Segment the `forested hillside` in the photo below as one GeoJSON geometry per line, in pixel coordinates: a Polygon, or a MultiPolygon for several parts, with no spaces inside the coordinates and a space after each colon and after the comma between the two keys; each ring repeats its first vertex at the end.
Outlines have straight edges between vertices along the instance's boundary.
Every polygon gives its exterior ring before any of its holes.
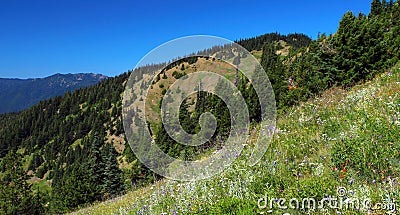
{"type": "Polygon", "coordinates": [[[399,87],[400,81],[400,62],[391,71],[379,74],[373,80],[355,86],[350,90],[344,90],[339,87],[335,87],[316,97],[299,105],[287,109],[287,113],[281,115],[277,121],[277,129],[275,136],[262,160],[254,166],[248,165],[248,160],[253,150],[251,144],[247,145],[232,164],[223,172],[208,179],[186,182],[164,179],[146,187],[129,191],[124,195],[78,210],[71,214],[280,214],[395,214],[399,205],[395,204],[400,201],[398,180],[400,167],[399,163],[400,113],[399,87]],[[309,203],[310,199],[322,202],[309,203]],[[362,205],[365,200],[367,205],[362,205]]]}
{"type": "MultiPolygon", "coordinates": [[[[0,213],[9,214],[27,214],[60,213],[70,211],[87,204],[108,199],[161,179],[139,163],[131,151],[125,140],[121,117],[122,107],[122,96],[126,82],[131,72],[142,72],[151,67],[161,67],[161,65],[152,65],[136,71],[131,71],[114,78],[108,79],[95,86],[82,89],[51,99],[42,101],[37,105],[19,113],[0,115],[0,209],[0,213]]],[[[287,36],[272,34],[236,41],[250,51],[262,50],[261,63],[273,86],[280,117],[287,116],[288,110],[335,87],[347,90],[359,83],[368,81],[379,73],[393,68],[400,59],[400,10],[399,3],[374,0],[370,15],[346,13],[340,22],[338,30],[333,36],[323,34],[316,40],[310,40],[307,36],[300,34],[291,34],[287,36]],[[288,53],[282,54],[284,48],[288,49],[288,53]]],[[[223,103],[212,95],[199,93],[192,103],[182,104],[180,117],[187,131],[194,133],[199,129],[197,123],[201,113],[209,111],[218,116],[219,123],[215,140],[202,152],[207,152],[229,133],[230,117],[223,103]]],[[[157,144],[173,156],[190,160],[198,150],[178,147],[159,124],[152,127],[157,144]]],[[[250,110],[250,116],[254,129],[260,121],[258,99],[251,84],[239,74],[238,88],[243,95],[250,110]]],[[[371,172],[380,171],[381,177],[374,178],[379,184],[386,177],[395,175],[393,171],[387,171],[388,166],[372,165],[375,169],[369,170],[364,166],[358,166],[355,160],[351,159],[347,167],[362,172],[364,178],[371,179],[371,172]]],[[[350,155],[345,153],[348,146],[344,143],[343,148],[334,148],[344,157],[326,156],[336,165],[344,164],[350,155]]],[[[177,76],[187,71],[188,62],[181,61],[177,66],[177,76]]],[[[384,151],[378,151],[373,155],[368,156],[382,157],[384,151]]],[[[387,135],[385,140],[393,142],[394,135],[387,135]]],[[[291,157],[289,162],[296,162],[301,158],[291,157]]],[[[325,129],[335,129],[333,123],[331,128],[326,125],[325,129]]],[[[282,182],[276,181],[269,181],[275,185],[282,182]]],[[[398,155],[393,155],[391,159],[399,159],[398,155]]],[[[212,211],[214,206],[209,206],[208,210],[212,211]]],[[[160,74],[160,80],[164,78],[164,74],[160,74]]]]}
{"type": "Polygon", "coordinates": [[[1,148],[0,153],[2,160],[2,191],[1,196],[4,201],[2,207],[6,210],[15,210],[26,214],[34,207],[24,202],[33,202],[38,209],[43,210],[43,205],[48,204],[50,208],[57,207],[56,211],[61,211],[75,207],[82,203],[101,199],[104,193],[114,194],[123,190],[123,183],[113,183],[120,178],[120,172],[116,158],[117,154],[113,145],[123,143],[123,130],[120,117],[121,113],[121,94],[124,88],[123,83],[129,75],[125,73],[115,78],[110,78],[95,86],[67,93],[63,97],[59,96],[49,100],[42,101],[36,106],[17,114],[6,114],[1,116],[0,144],[1,148]],[[9,186],[9,183],[22,176],[30,178],[28,187],[9,186]],[[91,182],[79,177],[93,177],[98,177],[91,182]],[[106,174],[117,179],[102,177],[106,174]],[[26,195],[16,195],[11,193],[25,193],[26,195]],[[90,168],[98,174],[88,172],[90,168]],[[105,138],[107,134],[110,138],[107,142],[105,138]],[[35,202],[31,198],[40,198],[35,202]],[[83,189],[75,189],[80,186],[83,189]],[[93,188],[90,193],[86,192],[93,188]]]}

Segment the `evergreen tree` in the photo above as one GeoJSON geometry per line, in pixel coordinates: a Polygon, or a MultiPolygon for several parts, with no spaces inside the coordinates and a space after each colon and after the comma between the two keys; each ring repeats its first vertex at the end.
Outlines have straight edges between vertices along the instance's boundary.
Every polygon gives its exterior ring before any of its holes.
{"type": "Polygon", "coordinates": [[[1,169],[3,173],[0,179],[0,214],[39,214],[44,212],[44,208],[40,201],[39,197],[32,192],[32,185],[29,184],[27,180],[29,180],[30,176],[23,169],[21,161],[22,155],[11,150],[1,161],[1,169]]]}
{"type": "Polygon", "coordinates": [[[381,6],[382,10],[382,12],[386,12],[389,8],[389,2],[388,4],[387,0],[382,0],[381,6]]]}
{"type": "Polygon", "coordinates": [[[102,196],[102,193],[104,193],[104,191],[100,185],[101,185],[103,180],[105,169],[105,164],[100,149],[101,148],[103,144],[100,140],[98,136],[94,135],[91,135],[88,140],[86,144],[89,149],[88,154],[88,160],[85,166],[87,166],[88,170],[90,173],[90,181],[93,186],[94,194],[94,195],[97,200],[101,200],[102,196]]]}
{"type": "Polygon", "coordinates": [[[110,145],[105,145],[103,148],[102,153],[102,157],[104,161],[104,174],[103,179],[102,186],[104,190],[103,192],[107,195],[115,195],[121,193],[124,189],[124,184],[122,178],[122,171],[119,169],[117,159],[117,153],[114,147],[111,143],[110,145]]]}
{"type": "Polygon", "coordinates": [[[372,0],[371,7],[371,13],[369,13],[373,16],[379,15],[382,11],[382,5],[380,0],[372,0]]]}
{"type": "Polygon", "coordinates": [[[188,100],[189,99],[185,98],[182,103],[179,109],[179,120],[180,124],[185,131],[190,134],[194,134],[194,126],[191,120],[191,115],[189,111],[189,107],[188,100]]]}

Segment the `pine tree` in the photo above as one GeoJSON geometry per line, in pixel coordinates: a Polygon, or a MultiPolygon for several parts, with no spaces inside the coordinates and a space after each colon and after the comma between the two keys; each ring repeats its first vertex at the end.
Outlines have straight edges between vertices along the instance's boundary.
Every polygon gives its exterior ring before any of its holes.
{"type": "Polygon", "coordinates": [[[105,145],[103,148],[102,153],[102,157],[104,161],[104,172],[102,186],[105,190],[103,191],[106,196],[111,195],[115,195],[121,193],[124,189],[124,185],[122,179],[122,171],[119,169],[117,159],[117,153],[114,147],[111,143],[110,145],[105,145]]]}
{"type": "Polygon", "coordinates": [[[373,0],[371,4],[371,15],[374,16],[381,14],[382,10],[382,5],[380,0],[373,0]]]}
{"type": "Polygon", "coordinates": [[[105,165],[101,153],[100,149],[103,143],[102,143],[97,135],[91,135],[89,138],[87,147],[89,148],[88,153],[88,160],[85,165],[87,166],[88,170],[90,173],[90,183],[93,185],[94,195],[97,200],[101,200],[101,198],[103,191],[101,186],[98,185],[102,183],[103,177],[105,170],[105,165]]]}
{"type": "Polygon", "coordinates": [[[185,98],[182,103],[179,109],[179,120],[180,124],[182,127],[187,133],[192,134],[194,133],[194,127],[191,121],[191,115],[189,111],[189,107],[188,100],[185,98]]]}
{"type": "Polygon", "coordinates": [[[389,8],[389,2],[388,4],[387,0],[382,0],[381,7],[383,12],[386,12],[389,8]]]}
{"type": "Polygon", "coordinates": [[[64,176],[63,179],[64,182],[61,188],[62,190],[59,197],[64,204],[66,208],[71,209],[78,207],[80,205],[92,202],[96,199],[96,187],[95,189],[96,184],[91,183],[91,178],[90,171],[87,165],[83,165],[75,162],[75,164],[68,166],[69,171],[67,172],[67,176],[64,176]]]}
{"type": "Polygon", "coordinates": [[[392,8],[394,4],[394,0],[390,0],[389,3],[389,9],[393,9],[392,8]]]}
{"type": "Polygon", "coordinates": [[[21,161],[22,155],[11,150],[2,160],[0,166],[3,173],[0,179],[0,214],[38,214],[44,211],[44,209],[40,202],[34,200],[38,197],[33,194],[32,189],[32,185],[29,184],[27,180],[29,180],[30,176],[23,169],[21,161]]]}

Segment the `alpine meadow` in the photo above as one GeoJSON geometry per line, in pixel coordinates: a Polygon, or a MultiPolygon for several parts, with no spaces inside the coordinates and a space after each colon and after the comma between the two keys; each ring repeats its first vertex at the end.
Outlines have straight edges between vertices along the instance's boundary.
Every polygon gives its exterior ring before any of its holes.
{"type": "MultiPolygon", "coordinates": [[[[130,70],[115,77],[105,78],[94,85],[67,92],[63,95],[50,98],[19,112],[0,114],[0,214],[242,214],[398,214],[400,198],[400,68],[400,5],[398,1],[372,0],[370,14],[347,12],[341,18],[336,32],[328,35],[322,32],[315,40],[302,33],[281,34],[271,33],[235,41],[250,52],[258,61],[268,77],[275,96],[277,116],[273,137],[266,152],[258,163],[252,166],[247,164],[254,148],[257,136],[262,130],[262,109],[253,83],[238,68],[219,59],[222,54],[234,58],[234,63],[251,56],[241,55],[235,59],[237,53],[227,45],[216,46],[201,50],[191,56],[182,56],[171,62],[151,64],[130,70]],[[147,94],[146,107],[147,127],[156,145],[169,156],[186,161],[202,160],[222,149],[230,133],[232,117],[223,100],[216,95],[199,90],[183,100],[179,108],[179,123],[188,134],[198,134],[203,127],[199,124],[202,114],[208,112],[215,117],[217,124],[215,132],[205,144],[198,146],[188,146],[180,144],[170,136],[164,127],[161,112],[163,97],[174,82],[198,71],[211,70],[230,81],[242,95],[248,109],[250,125],[247,141],[242,143],[243,149],[240,153],[225,155],[236,158],[223,172],[206,179],[194,181],[177,181],[158,175],[141,162],[133,151],[125,134],[123,118],[123,102],[124,92],[131,74],[144,73],[149,70],[159,70],[147,94]]],[[[222,82],[216,82],[216,90],[223,92],[228,87],[222,82]]]]}

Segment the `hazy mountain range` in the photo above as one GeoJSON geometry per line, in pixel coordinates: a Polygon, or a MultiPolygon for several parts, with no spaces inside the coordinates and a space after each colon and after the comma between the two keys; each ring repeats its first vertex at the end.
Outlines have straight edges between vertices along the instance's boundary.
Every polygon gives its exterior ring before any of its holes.
{"type": "Polygon", "coordinates": [[[79,74],[57,74],[44,78],[16,79],[0,78],[0,99],[1,103],[0,108],[0,113],[13,112],[20,111],[38,103],[39,101],[61,95],[69,91],[96,84],[103,80],[107,79],[108,77],[100,74],[86,73],[81,73],[79,74]]]}

